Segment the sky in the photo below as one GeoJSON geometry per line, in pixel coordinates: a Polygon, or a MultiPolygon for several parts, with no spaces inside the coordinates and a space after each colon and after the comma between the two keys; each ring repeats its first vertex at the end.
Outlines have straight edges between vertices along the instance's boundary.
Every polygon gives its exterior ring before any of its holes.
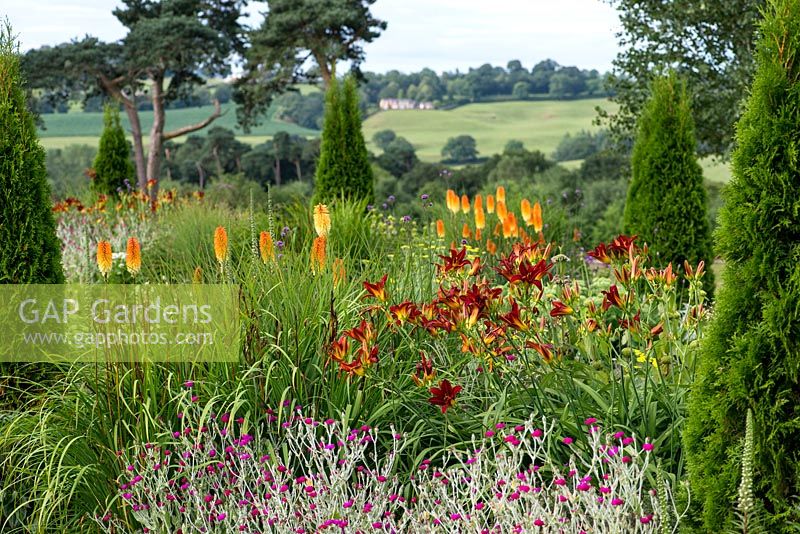
{"type": "MultiPolygon", "coordinates": [[[[366,46],[366,60],[362,69],[381,73],[394,69],[409,73],[427,66],[438,72],[479,66],[485,63],[505,66],[510,59],[518,59],[529,69],[538,61],[550,58],[563,65],[573,65],[587,69],[609,70],[618,48],[615,36],[619,23],[615,10],[602,0],[378,0],[372,7],[373,15],[388,22],[388,28],[380,38],[366,46]]],[[[0,18],[9,18],[24,50],[65,42],[89,34],[108,42],[125,36],[125,29],[110,12],[119,2],[111,0],[0,0],[0,18]]],[[[261,21],[265,3],[251,1],[249,23],[255,25],[261,21]]]]}

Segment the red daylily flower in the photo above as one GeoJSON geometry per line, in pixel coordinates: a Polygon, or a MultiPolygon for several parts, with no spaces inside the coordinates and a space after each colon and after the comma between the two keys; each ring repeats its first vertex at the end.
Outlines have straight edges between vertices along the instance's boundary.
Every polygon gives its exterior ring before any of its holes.
{"type": "Polygon", "coordinates": [[[515,300],[512,300],[512,307],[510,313],[499,315],[499,319],[511,327],[524,332],[529,330],[530,327],[528,323],[521,318],[520,313],[520,308],[518,304],[515,300]]]}
{"type": "Polygon", "coordinates": [[[613,285],[606,291],[602,291],[604,298],[602,306],[603,311],[607,310],[613,305],[619,307],[621,310],[624,306],[624,302],[618,291],[617,285],[613,285]]]}
{"type": "Polygon", "coordinates": [[[412,378],[417,386],[425,385],[434,379],[436,375],[436,371],[433,367],[432,361],[426,358],[424,353],[420,352],[420,361],[416,364],[414,373],[412,378]]]}
{"type": "Polygon", "coordinates": [[[385,289],[386,280],[388,275],[385,274],[380,281],[374,284],[369,282],[365,281],[363,283],[365,289],[368,293],[367,297],[371,296],[377,299],[382,302],[385,302],[387,299],[387,295],[385,289]]]}
{"type": "Polygon", "coordinates": [[[526,341],[526,347],[536,350],[548,364],[551,362],[553,358],[552,350],[554,345],[550,344],[544,344],[538,343],[531,341],[526,341]]]}
{"type": "Polygon", "coordinates": [[[550,313],[550,317],[558,317],[563,316],[570,315],[575,312],[571,307],[558,300],[552,301],[553,307],[550,313]]]}
{"type": "Polygon", "coordinates": [[[399,325],[405,322],[416,323],[421,314],[415,303],[409,301],[405,301],[397,305],[392,306],[388,309],[398,325],[399,325]]]}
{"type": "Polygon", "coordinates": [[[459,250],[452,248],[449,252],[449,256],[438,255],[443,260],[443,264],[436,264],[437,267],[440,273],[445,274],[452,271],[456,271],[472,264],[470,261],[466,259],[466,249],[465,247],[459,250]]]}
{"type": "Polygon", "coordinates": [[[429,400],[429,403],[436,406],[440,406],[443,414],[446,413],[447,409],[454,405],[458,394],[463,388],[460,386],[452,386],[450,382],[446,379],[444,379],[440,382],[438,387],[433,387],[429,390],[432,396],[429,400]]]}

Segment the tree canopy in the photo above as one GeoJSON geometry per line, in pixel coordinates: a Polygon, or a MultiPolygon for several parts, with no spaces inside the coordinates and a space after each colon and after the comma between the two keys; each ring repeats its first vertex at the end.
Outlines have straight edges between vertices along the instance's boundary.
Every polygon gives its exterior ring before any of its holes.
{"type": "Polygon", "coordinates": [[[122,5],[112,12],[128,31],[125,38],[108,44],[90,36],[52,47],[47,46],[27,53],[24,59],[24,67],[32,87],[44,90],[45,100],[65,100],[78,91],[89,97],[101,93],[122,104],[131,124],[137,177],[140,188],[144,188],[148,179],[158,180],[164,141],[204,128],[221,115],[219,102],[215,101],[215,111],[201,122],[165,132],[165,104],[191,94],[192,89],[204,83],[204,76],[224,75],[229,73],[230,54],[244,50],[244,31],[239,19],[245,0],[212,1],[208,0],[123,0],[122,5]],[[142,139],[143,134],[137,108],[137,95],[147,94],[152,103],[154,117],[147,162],[142,139]]]}
{"type": "Polygon", "coordinates": [[[608,81],[621,108],[611,121],[615,133],[630,137],[634,132],[636,119],[647,99],[647,89],[654,76],[666,68],[673,68],[686,80],[694,106],[700,154],[725,155],[731,147],[735,122],[741,111],[740,101],[745,97],[754,69],[753,51],[755,31],[765,0],[718,0],[667,2],[643,2],[639,0],[607,0],[619,11],[622,29],[619,35],[620,52],[614,63],[614,73],[608,81]]]}
{"type": "Polygon", "coordinates": [[[263,24],[250,34],[251,45],[246,52],[245,73],[238,81],[235,100],[240,106],[237,111],[240,122],[246,129],[257,123],[257,117],[265,112],[275,94],[286,90],[299,83],[315,83],[321,78],[327,88],[333,78],[337,62],[347,61],[355,74],[360,77],[359,68],[365,57],[363,44],[374,41],[387,26],[386,22],[376,19],[369,10],[376,0],[270,0],[263,24]]]}

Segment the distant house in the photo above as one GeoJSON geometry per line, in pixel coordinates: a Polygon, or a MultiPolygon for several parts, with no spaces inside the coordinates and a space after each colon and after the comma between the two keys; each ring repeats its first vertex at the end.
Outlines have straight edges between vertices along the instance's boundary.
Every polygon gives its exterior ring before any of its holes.
{"type": "Polygon", "coordinates": [[[392,110],[410,110],[414,109],[429,110],[434,109],[433,103],[426,101],[420,102],[410,99],[404,99],[384,98],[379,101],[379,107],[381,111],[392,110]]]}

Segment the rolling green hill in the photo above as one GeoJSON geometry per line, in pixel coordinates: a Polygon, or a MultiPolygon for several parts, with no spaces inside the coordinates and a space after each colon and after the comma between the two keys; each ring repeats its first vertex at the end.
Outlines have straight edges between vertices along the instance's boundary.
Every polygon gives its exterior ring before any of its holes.
{"type": "MultiPolygon", "coordinates": [[[[379,152],[370,140],[377,131],[389,129],[406,138],[416,147],[418,156],[424,161],[436,162],[441,159],[441,150],[448,138],[462,134],[472,135],[476,140],[480,155],[487,156],[501,152],[509,139],[519,139],[530,149],[539,149],[549,156],[565,134],[598,128],[591,123],[597,114],[595,109],[598,105],[612,112],[615,105],[603,98],[565,101],[519,101],[471,104],[451,110],[416,110],[380,112],[369,117],[364,124],[364,132],[370,151],[379,152]]],[[[85,113],[76,110],[66,114],[43,114],[46,127],[40,134],[45,148],[60,148],[73,144],[85,144],[96,145],[102,129],[102,113],[85,113]]],[[[318,136],[319,132],[280,121],[268,120],[247,134],[236,128],[235,105],[230,102],[222,107],[226,113],[213,124],[235,130],[242,141],[252,144],[262,143],[280,130],[309,137],[318,136]]],[[[198,122],[208,116],[213,108],[209,106],[167,111],[167,128],[173,128],[198,122]]],[[[706,160],[703,164],[706,177],[711,181],[726,182],[730,175],[728,165],[706,160]]],[[[152,123],[152,113],[141,112],[143,131],[148,132],[152,123]]],[[[576,168],[580,162],[565,162],[571,168],[576,168]]],[[[127,117],[122,113],[123,125],[128,130],[127,117]]]]}
{"type": "Polygon", "coordinates": [[[448,138],[463,134],[471,135],[476,139],[479,155],[486,156],[501,152],[509,139],[519,139],[530,149],[538,149],[550,155],[565,134],[594,129],[592,121],[597,115],[594,107],[601,106],[612,111],[615,105],[604,99],[588,99],[564,101],[520,101],[473,104],[446,111],[428,110],[387,111],[370,116],[364,124],[365,136],[369,143],[375,132],[385,129],[391,129],[411,142],[416,147],[419,158],[425,161],[440,161],[441,150],[448,138]]]}

